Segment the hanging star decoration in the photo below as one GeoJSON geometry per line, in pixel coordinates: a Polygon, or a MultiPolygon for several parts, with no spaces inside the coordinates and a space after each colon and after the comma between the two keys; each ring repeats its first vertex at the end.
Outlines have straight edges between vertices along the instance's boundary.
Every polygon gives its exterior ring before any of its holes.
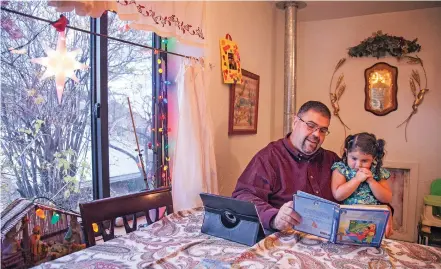
{"type": "Polygon", "coordinates": [[[61,15],[59,20],[55,21],[52,25],[58,32],[58,37],[56,50],[47,47],[45,50],[47,57],[31,59],[31,62],[45,66],[46,70],[41,78],[42,80],[50,77],[55,76],[56,87],[58,103],[61,104],[66,78],[69,78],[78,83],[79,81],[75,75],[74,71],[79,69],[83,70],[88,68],[88,66],[75,60],[76,56],[81,53],[82,49],[78,49],[71,51],[67,51],[66,46],[66,42],[65,29],[68,22],[67,18],[63,15],[61,15]]]}

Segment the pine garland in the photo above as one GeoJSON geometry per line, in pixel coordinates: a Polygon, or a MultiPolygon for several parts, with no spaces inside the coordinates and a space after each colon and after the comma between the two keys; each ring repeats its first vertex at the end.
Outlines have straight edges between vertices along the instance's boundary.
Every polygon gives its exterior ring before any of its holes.
{"type": "Polygon", "coordinates": [[[359,45],[349,48],[348,52],[349,56],[354,57],[367,57],[371,56],[377,58],[384,57],[388,54],[394,57],[400,57],[409,53],[420,52],[421,46],[417,42],[418,38],[411,41],[407,40],[402,37],[387,35],[389,34],[383,34],[382,31],[377,31],[372,34],[372,36],[362,41],[359,45]]]}

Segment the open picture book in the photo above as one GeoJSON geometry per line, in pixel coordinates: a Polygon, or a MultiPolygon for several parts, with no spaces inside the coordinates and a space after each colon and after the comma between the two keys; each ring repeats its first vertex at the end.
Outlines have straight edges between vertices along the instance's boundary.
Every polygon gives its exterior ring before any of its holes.
{"type": "Polygon", "coordinates": [[[385,205],[340,205],[331,201],[303,192],[299,191],[293,195],[294,205],[294,209],[302,218],[302,223],[293,227],[295,230],[318,236],[326,239],[333,243],[380,247],[383,238],[390,213],[389,208],[385,205]]]}

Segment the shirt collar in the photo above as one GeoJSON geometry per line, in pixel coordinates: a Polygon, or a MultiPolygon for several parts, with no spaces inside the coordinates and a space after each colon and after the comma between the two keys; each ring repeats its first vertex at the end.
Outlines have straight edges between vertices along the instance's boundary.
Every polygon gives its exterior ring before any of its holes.
{"type": "Polygon", "coordinates": [[[313,161],[318,156],[319,156],[323,149],[321,148],[311,155],[307,155],[301,152],[294,147],[289,137],[290,137],[291,133],[288,133],[283,140],[283,143],[285,147],[290,153],[294,158],[297,161],[313,161]]]}

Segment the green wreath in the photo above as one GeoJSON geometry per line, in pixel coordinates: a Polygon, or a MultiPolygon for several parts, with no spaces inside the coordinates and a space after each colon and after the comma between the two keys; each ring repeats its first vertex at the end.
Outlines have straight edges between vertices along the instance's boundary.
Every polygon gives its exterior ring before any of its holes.
{"type": "Polygon", "coordinates": [[[387,35],[389,34],[383,34],[382,31],[375,32],[369,37],[362,41],[359,45],[349,48],[348,54],[352,57],[365,57],[372,56],[377,58],[384,57],[388,54],[394,57],[401,57],[406,54],[418,52],[421,50],[421,46],[417,42],[418,39],[414,39],[413,41],[407,40],[402,37],[387,35]]]}

